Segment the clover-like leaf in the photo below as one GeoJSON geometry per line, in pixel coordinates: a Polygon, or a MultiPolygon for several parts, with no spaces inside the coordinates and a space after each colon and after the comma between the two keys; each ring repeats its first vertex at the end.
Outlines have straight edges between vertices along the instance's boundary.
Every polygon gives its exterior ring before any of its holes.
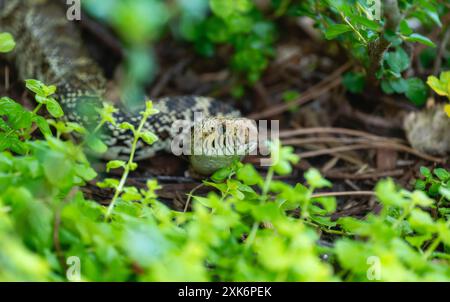
{"type": "Polygon", "coordinates": [[[47,98],[45,101],[45,105],[48,112],[55,118],[59,118],[63,116],[64,114],[64,113],[61,107],[57,101],[53,98],[47,98]]]}
{"type": "Polygon", "coordinates": [[[151,132],[147,131],[146,132],[142,132],[140,135],[140,137],[143,141],[149,145],[151,145],[155,143],[159,139],[158,136],[151,132]]]}
{"type": "Polygon", "coordinates": [[[10,33],[0,33],[0,53],[4,53],[12,51],[15,48],[16,44],[13,37],[10,33]]]}
{"type": "Polygon", "coordinates": [[[111,169],[113,169],[124,168],[126,164],[124,161],[118,160],[112,160],[114,161],[109,161],[106,166],[107,173],[108,171],[109,173],[111,169]]]}

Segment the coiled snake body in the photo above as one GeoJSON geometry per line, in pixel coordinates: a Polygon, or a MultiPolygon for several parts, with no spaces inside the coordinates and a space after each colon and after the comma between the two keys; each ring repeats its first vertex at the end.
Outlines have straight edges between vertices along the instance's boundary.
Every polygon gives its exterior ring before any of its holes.
{"type": "MultiPolygon", "coordinates": [[[[100,107],[104,98],[106,82],[101,69],[89,56],[82,42],[79,30],[73,22],[67,20],[63,8],[56,1],[40,0],[0,0],[0,32],[9,32],[15,37],[17,45],[12,55],[21,79],[36,78],[47,84],[53,84],[57,86],[57,93],[58,99],[68,119],[85,125],[89,118],[81,113],[84,108],[100,107]]],[[[152,131],[161,139],[150,147],[140,142],[136,154],[136,159],[143,159],[153,156],[157,151],[169,150],[171,137],[170,128],[176,120],[192,121],[194,117],[194,112],[200,112],[207,117],[223,116],[228,117],[239,117],[239,112],[231,107],[208,97],[186,96],[163,98],[155,101],[154,106],[160,113],[149,118],[145,126],[146,130],[152,131]]],[[[126,130],[120,130],[110,124],[103,133],[104,142],[109,146],[109,152],[102,157],[111,158],[121,158],[129,156],[133,136],[126,130]]],[[[134,114],[125,110],[120,110],[115,117],[118,123],[127,121],[137,126],[141,118],[139,113],[134,114]]]]}

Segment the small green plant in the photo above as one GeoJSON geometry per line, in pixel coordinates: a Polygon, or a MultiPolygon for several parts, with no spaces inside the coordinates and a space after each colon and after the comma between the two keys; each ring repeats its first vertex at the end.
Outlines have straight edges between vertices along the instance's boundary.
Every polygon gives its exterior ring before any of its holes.
{"type": "Polygon", "coordinates": [[[56,86],[46,86],[35,80],[27,80],[26,86],[30,90],[35,93],[35,99],[38,105],[32,112],[27,110],[10,98],[4,97],[0,99],[0,115],[5,118],[0,120],[0,151],[7,150],[11,150],[22,155],[30,150],[24,141],[29,139],[34,130],[33,125],[36,125],[44,135],[50,135],[51,132],[46,120],[37,113],[44,105],[52,117],[58,118],[63,115],[63,111],[55,99],[51,97],[56,91],[56,86]]]}
{"type": "MultiPolygon", "coordinates": [[[[438,95],[447,97],[450,102],[450,71],[446,71],[441,73],[439,78],[432,76],[429,77],[427,83],[438,95]]],[[[450,106],[448,103],[444,108],[445,111],[450,118],[450,106]]]]}
{"type": "Polygon", "coordinates": [[[434,220],[427,209],[434,206],[435,201],[431,199],[422,191],[409,192],[396,187],[392,180],[386,180],[379,183],[376,188],[377,196],[384,208],[379,215],[369,214],[364,221],[351,218],[340,218],[337,223],[350,234],[364,238],[364,242],[356,241],[346,238],[338,240],[336,244],[336,253],[340,263],[344,269],[348,271],[347,280],[358,280],[369,275],[364,266],[368,259],[374,256],[379,263],[379,273],[377,277],[373,276],[374,280],[380,280],[391,281],[398,280],[399,276],[406,281],[429,280],[427,281],[449,279],[448,253],[437,251],[437,247],[442,244],[448,247],[450,240],[450,222],[446,219],[440,219],[434,220]]]}
{"type": "MultiPolygon", "coordinates": [[[[216,53],[217,46],[231,45],[232,51],[228,59],[233,70],[237,73],[244,76],[246,80],[252,83],[258,80],[268,65],[270,57],[274,54],[273,44],[276,38],[275,24],[264,15],[251,0],[240,0],[230,1],[214,0],[176,1],[172,5],[156,0],[121,1],[117,0],[109,1],[107,5],[98,1],[87,0],[82,2],[85,9],[99,19],[110,24],[118,33],[127,50],[126,62],[127,72],[125,95],[129,95],[142,97],[143,91],[141,86],[151,79],[157,69],[153,57],[148,54],[147,47],[161,36],[161,32],[170,25],[173,30],[173,34],[192,43],[197,51],[204,56],[213,57],[216,53]]],[[[243,90],[238,86],[235,91],[243,90]]]]}
{"type": "MultiPolygon", "coordinates": [[[[107,179],[98,185],[102,188],[110,187],[115,189],[115,193],[113,198],[111,201],[105,218],[107,219],[111,216],[115,203],[119,197],[128,201],[139,201],[142,197],[134,187],[127,187],[125,186],[129,173],[133,171],[137,168],[137,163],[134,162],[134,158],[137,146],[139,140],[143,140],[147,144],[151,145],[158,140],[158,137],[153,133],[143,130],[144,124],[150,116],[158,113],[158,110],[154,109],[151,101],[147,101],[145,110],[141,112],[142,118],[140,123],[137,129],[128,122],[124,122],[117,126],[121,129],[131,131],[134,137],[134,138],[131,148],[129,160],[126,162],[118,160],[109,161],[106,166],[108,172],[112,169],[123,168],[124,172],[120,180],[112,179],[107,179]],[[121,196],[124,191],[125,193],[121,196]]],[[[108,120],[114,124],[116,124],[111,113],[114,112],[104,110],[102,116],[107,116],[103,120],[108,120]]]]}
{"type": "Polygon", "coordinates": [[[439,214],[443,217],[449,218],[450,212],[449,205],[450,207],[450,172],[442,168],[437,168],[432,171],[425,167],[421,167],[420,172],[423,178],[424,179],[418,179],[415,184],[415,189],[423,191],[429,196],[437,200],[436,208],[439,214]]]}
{"type": "Polygon", "coordinates": [[[428,94],[427,87],[419,77],[411,77],[405,78],[405,72],[411,68],[411,55],[407,50],[407,43],[419,43],[431,48],[435,48],[435,43],[425,36],[415,31],[410,25],[410,20],[418,20],[425,29],[435,26],[441,27],[440,14],[447,9],[444,4],[438,1],[415,0],[411,1],[395,0],[369,1],[363,0],[341,1],[322,0],[320,1],[311,0],[298,3],[294,2],[289,10],[295,15],[308,16],[315,20],[318,28],[322,31],[328,40],[337,40],[360,62],[365,72],[346,76],[344,83],[352,92],[360,92],[365,83],[373,84],[381,81],[381,86],[384,92],[388,94],[396,93],[405,94],[414,104],[421,105],[426,101],[428,94]],[[366,77],[366,81],[361,79],[366,77]]]}
{"type": "Polygon", "coordinates": [[[275,27],[273,22],[268,21],[250,0],[225,1],[217,0],[209,0],[209,5],[213,15],[198,23],[197,28],[186,33],[185,37],[195,43],[197,49],[205,55],[210,56],[214,54],[214,45],[230,44],[233,48],[234,52],[231,58],[231,65],[233,69],[245,75],[248,81],[252,83],[259,79],[263,71],[267,68],[270,57],[274,54],[273,45],[275,38],[275,27]]]}

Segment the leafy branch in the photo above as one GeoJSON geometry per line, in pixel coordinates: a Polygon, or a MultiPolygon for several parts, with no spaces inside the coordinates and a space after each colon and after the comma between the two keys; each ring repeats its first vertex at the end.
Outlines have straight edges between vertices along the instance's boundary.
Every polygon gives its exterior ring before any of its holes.
{"type": "Polygon", "coordinates": [[[108,220],[113,212],[114,207],[119,197],[122,193],[124,189],[129,173],[137,168],[137,165],[134,161],[135,153],[137,148],[138,142],[141,139],[146,143],[150,145],[157,141],[158,139],[156,135],[150,132],[143,130],[145,124],[147,120],[150,116],[158,113],[159,111],[153,108],[153,105],[151,101],[147,101],[145,110],[141,112],[142,118],[139,125],[137,129],[134,126],[127,122],[125,122],[119,125],[120,129],[132,131],[133,135],[133,142],[131,147],[129,159],[126,163],[122,161],[117,160],[108,162],[107,167],[108,171],[114,168],[121,168],[125,169],[118,184],[115,189],[115,193],[109,205],[105,216],[105,220],[108,220]]]}

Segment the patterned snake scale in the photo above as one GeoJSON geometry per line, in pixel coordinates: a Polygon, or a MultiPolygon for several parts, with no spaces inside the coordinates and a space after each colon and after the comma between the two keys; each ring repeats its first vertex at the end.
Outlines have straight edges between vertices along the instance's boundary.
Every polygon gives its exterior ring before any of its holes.
{"type": "MultiPolygon", "coordinates": [[[[89,56],[87,51],[83,45],[80,31],[74,22],[68,21],[63,7],[56,0],[0,0],[0,32],[9,32],[15,37],[17,45],[11,55],[21,79],[37,79],[47,84],[57,85],[57,97],[69,121],[86,124],[91,122],[88,117],[80,112],[87,108],[91,112],[96,112],[90,106],[101,107],[106,89],[106,80],[100,67],[89,56]]],[[[151,157],[158,151],[170,151],[171,134],[170,130],[173,123],[177,120],[193,121],[194,112],[200,112],[206,117],[236,117],[240,115],[238,111],[225,104],[207,97],[189,96],[168,97],[155,100],[154,107],[161,112],[149,118],[144,129],[155,133],[161,139],[149,147],[140,141],[135,155],[138,160],[151,157]]],[[[112,125],[108,125],[102,134],[109,151],[102,156],[109,159],[116,158],[128,158],[133,137],[129,130],[119,129],[112,125]]],[[[125,110],[120,110],[115,116],[117,123],[128,122],[136,126],[140,121],[139,110],[135,114],[125,110]]]]}

